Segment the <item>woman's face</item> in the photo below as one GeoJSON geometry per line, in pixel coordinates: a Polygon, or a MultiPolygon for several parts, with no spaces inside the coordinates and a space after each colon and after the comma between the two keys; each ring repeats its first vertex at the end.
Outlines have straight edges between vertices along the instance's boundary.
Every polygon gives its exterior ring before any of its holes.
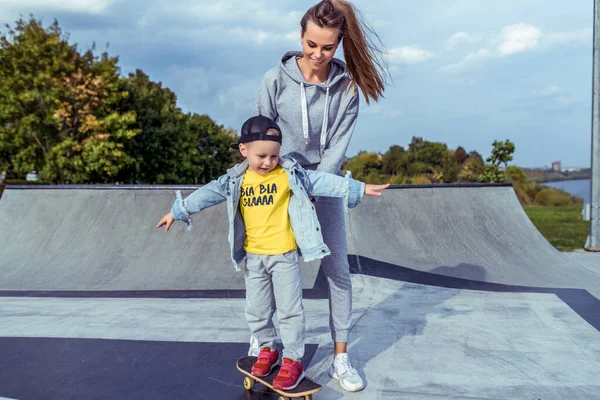
{"type": "Polygon", "coordinates": [[[327,68],[329,63],[333,58],[339,44],[340,29],[336,28],[321,28],[313,22],[309,20],[307,23],[306,30],[301,37],[305,62],[309,67],[315,71],[320,71],[325,68],[327,68]]]}

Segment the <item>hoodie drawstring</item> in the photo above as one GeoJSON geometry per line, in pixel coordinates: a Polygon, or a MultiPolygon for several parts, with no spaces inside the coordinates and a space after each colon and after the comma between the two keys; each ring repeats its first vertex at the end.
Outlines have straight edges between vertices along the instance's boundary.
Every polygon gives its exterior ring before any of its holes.
{"type": "Polygon", "coordinates": [[[321,133],[320,150],[321,155],[323,155],[326,143],[327,137],[328,118],[329,98],[329,87],[327,87],[326,92],[323,120],[321,133]]]}
{"type": "MultiPolygon", "coordinates": [[[[326,92],[322,126],[320,138],[320,154],[323,155],[327,139],[328,117],[329,110],[330,88],[326,87],[326,92]]],[[[306,145],[309,141],[308,112],[308,108],[306,96],[306,88],[303,82],[300,83],[301,93],[302,119],[303,129],[303,133],[306,145]]]]}
{"type": "Polygon", "coordinates": [[[304,83],[300,82],[301,92],[301,97],[302,115],[303,133],[305,141],[305,144],[308,144],[309,140],[308,127],[308,116],[307,107],[306,92],[304,83]]]}

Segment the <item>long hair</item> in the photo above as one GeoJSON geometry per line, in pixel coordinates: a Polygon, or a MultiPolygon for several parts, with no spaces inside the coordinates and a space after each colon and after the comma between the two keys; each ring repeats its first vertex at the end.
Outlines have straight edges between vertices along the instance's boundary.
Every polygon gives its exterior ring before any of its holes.
{"type": "Polygon", "coordinates": [[[307,22],[311,21],[321,28],[340,28],[340,40],[342,41],[344,56],[346,62],[348,74],[352,82],[360,88],[368,105],[372,99],[377,102],[383,95],[386,83],[385,79],[388,74],[388,67],[383,44],[376,32],[365,23],[360,13],[350,2],[343,0],[323,0],[307,10],[301,20],[302,35],[306,32],[307,22]]]}

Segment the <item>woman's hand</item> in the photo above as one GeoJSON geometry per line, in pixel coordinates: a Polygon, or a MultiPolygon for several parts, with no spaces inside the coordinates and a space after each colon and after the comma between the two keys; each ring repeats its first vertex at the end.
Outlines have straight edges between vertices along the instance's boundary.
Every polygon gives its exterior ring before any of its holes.
{"type": "Polygon", "coordinates": [[[366,195],[377,196],[381,196],[381,191],[389,187],[390,185],[391,184],[380,185],[366,184],[365,186],[365,190],[364,194],[366,195]]]}
{"type": "Polygon", "coordinates": [[[168,232],[175,219],[171,212],[169,212],[163,216],[158,223],[156,227],[159,228],[164,225],[165,225],[165,232],[168,232]]]}

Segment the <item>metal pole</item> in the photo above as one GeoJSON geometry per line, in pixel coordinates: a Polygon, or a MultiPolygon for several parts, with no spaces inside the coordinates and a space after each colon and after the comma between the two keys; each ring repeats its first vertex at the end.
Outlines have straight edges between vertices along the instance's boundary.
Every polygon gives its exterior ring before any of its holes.
{"type": "Polygon", "coordinates": [[[594,28],[593,51],[593,78],[592,101],[592,167],[591,190],[590,234],[585,245],[586,250],[593,251],[600,251],[600,0],[594,0],[594,28]]]}

